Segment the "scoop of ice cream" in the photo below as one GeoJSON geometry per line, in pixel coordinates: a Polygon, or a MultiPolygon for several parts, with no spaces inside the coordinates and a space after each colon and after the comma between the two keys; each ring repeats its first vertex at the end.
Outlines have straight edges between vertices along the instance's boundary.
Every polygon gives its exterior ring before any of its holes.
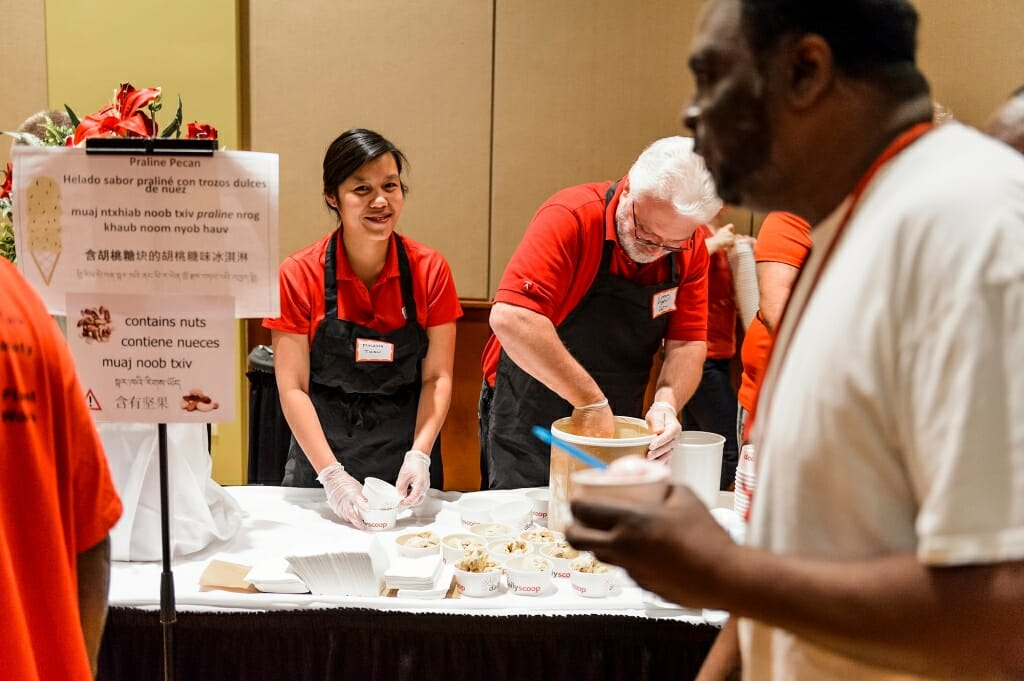
{"type": "Polygon", "coordinates": [[[629,455],[615,460],[609,464],[608,468],[604,472],[604,477],[624,482],[642,481],[666,476],[668,471],[665,465],[657,461],[652,461],[637,455],[629,455]]]}

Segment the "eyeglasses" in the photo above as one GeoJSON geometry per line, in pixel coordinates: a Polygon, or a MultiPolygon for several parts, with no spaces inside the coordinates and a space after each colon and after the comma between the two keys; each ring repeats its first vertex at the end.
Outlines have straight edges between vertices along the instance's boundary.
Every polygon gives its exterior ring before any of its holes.
{"type": "Polygon", "coordinates": [[[633,235],[635,240],[645,245],[659,248],[671,252],[679,252],[692,250],[694,242],[694,235],[687,239],[674,244],[660,242],[641,236],[641,233],[654,236],[642,228],[638,222],[635,211],[635,201],[632,205],[633,235]]]}

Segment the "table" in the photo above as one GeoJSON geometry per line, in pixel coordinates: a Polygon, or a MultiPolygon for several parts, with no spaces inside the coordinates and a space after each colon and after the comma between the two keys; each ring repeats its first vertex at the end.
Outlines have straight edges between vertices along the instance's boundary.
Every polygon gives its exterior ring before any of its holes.
{"type": "MultiPolygon", "coordinates": [[[[607,599],[582,599],[562,584],[557,594],[537,599],[503,593],[493,598],[426,601],[401,598],[237,593],[200,590],[197,578],[212,557],[248,564],[298,551],[314,542],[318,547],[362,538],[362,533],[334,521],[321,490],[251,486],[227,489],[247,513],[237,536],[173,563],[178,619],[173,628],[176,678],[189,681],[243,679],[250,681],[266,679],[324,680],[429,679],[684,679],[693,677],[718,631],[699,611],[655,604],[639,589],[626,583],[607,599]]],[[[112,570],[111,606],[100,657],[100,681],[160,679],[159,563],[115,563],[112,570]]],[[[429,526],[442,535],[461,529],[455,504],[458,494],[431,492],[440,510],[436,515],[400,517],[395,531],[381,534],[381,541],[393,544],[393,534],[429,526]]]]}

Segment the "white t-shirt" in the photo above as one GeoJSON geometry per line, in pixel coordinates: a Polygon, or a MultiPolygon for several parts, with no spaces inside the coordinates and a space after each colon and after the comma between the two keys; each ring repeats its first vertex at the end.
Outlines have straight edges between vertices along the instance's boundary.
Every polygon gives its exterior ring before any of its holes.
{"type": "MultiPolygon", "coordinates": [[[[794,314],[786,317],[759,410],[758,481],[748,542],[771,551],[839,561],[912,551],[927,565],[958,565],[1024,559],[1024,159],[1017,152],[955,122],[930,132],[883,167],[865,192],[809,300],[807,290],[843,207],[812,233],[814,251],[790,304],[808,300],[803,316],[793,330],[794,314]]],[[[746,680],[918,679],[865,665],[758,622],[743,620],[740,627],[746,680]]]]}

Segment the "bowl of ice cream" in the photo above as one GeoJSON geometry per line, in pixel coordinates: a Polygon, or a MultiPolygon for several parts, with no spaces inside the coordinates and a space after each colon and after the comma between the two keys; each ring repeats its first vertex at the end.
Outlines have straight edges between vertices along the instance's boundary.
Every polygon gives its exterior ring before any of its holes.
{"type": "Polygon", "coordinates": [[[582,597],[593,598],[599,598],[606,597],[614,586],[614,574],[610,566],[598,561],[591,555],[584,555],[570,562],[570,581],[573,591],[582,597]]]}
{"type": "Polygon", "coordinates": [[[443,562],[447,564],[454,564],[463,558],[468,550],[473,549],[484,550],[486,545],[484,540],[476,536],[464,533],[444,535],[441,542],[441,549],[443,562]]]}
{"type": "Polygon", "coordinates": [[[552,562],[552,577],[562,579],[569,579],[571,576],[571,570],[570,565],[573,561],[582,556],[591,554],[577,550],[563,540],[542,546],[539,551],[540,555],[548,559],[552,562]]]}
{"type": "Polygon", "coordinates": [[[507,539],[513,537],[513,530],[508,526],[501,523],[486,523],[473,526],[470,529],[470,534],[479,537],[485,542],[495,541],[501,539],[507,539]]]}
{"type": "Polygon", "coordinates": [[[428,530],[415,533],[410,533],[399,535],[395,540],[399,555],[414,558],[437,554],[439,550],[440,543],[440,539],[437,534],[428,530]]]}
{"type": "Polygon", "coordinates": [[[510,558],[506,564],[507,582],[509,591],[517,595],[530,596],[539,596],[549,591],[552,584],[551,568],[553,564],[548,559],[536,554],[530,554],[510,558]]]}
{"type": "Polygon", "coordinates": [[[483,597],[495,595],[499,592],[502,572],[500,566],[492,560],[484,550],[474,548],[466,551],[465,555],[454,564],[453,571],[456,583],[456,587],[460,594],[473,597],[483,597]]]}
{"type": "Polygon", "coordinates": [[[491,558],[500,565],[504,566],[510,558],[529,554],[533,551],[528,543],[519,540],[511,539],[503,539],[501,540],[492,542],[487,545],[487,551],[491,558]]]}
{"type": "Polygon", "coordinates": [[[541,527],[536,527],[523,531],[518,536],[519,539],[530,544],[534,551],[538,551],[546,545],[555,543],[564,540],[564,534],[556,531],[541,527]]]}
{"type": "Polygon", "coordinates": [[[632,455],[616,459],[604,469],[590,468],[572,473],[573,487],[572,500],[647,503],[657,503],[664,499],[668,491],[670,470],[665,464],[639,456],[632,455]]]}

